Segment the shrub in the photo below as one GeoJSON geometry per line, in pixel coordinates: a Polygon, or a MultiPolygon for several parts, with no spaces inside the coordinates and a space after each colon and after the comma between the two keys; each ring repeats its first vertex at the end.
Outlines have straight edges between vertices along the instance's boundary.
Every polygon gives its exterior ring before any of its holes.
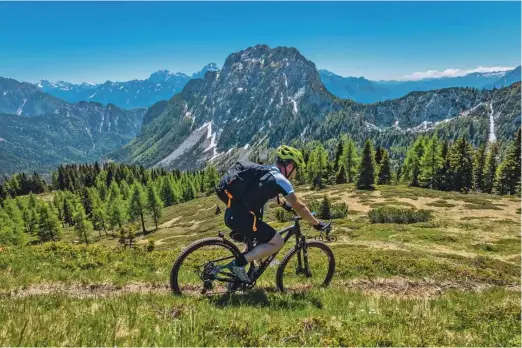
{"type": "Polygon", "coordinates": [[[369,218],[372,223],[408,223],[425,222],[431,219],[431,211],[425,210],[419,210],[403,208],[388,206],[384,206],[371,210],[368,214],[369,218]]]}

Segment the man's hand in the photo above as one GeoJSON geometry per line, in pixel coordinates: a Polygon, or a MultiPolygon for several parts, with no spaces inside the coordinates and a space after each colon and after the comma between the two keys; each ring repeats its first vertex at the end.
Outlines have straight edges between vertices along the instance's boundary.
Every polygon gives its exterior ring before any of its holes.
{"type": "Polygon", "coordinates": [[[314,229],[318,231],[322,231],[327,225],[326,223],[321,221],[317,225],[313,225],[314,229]]]}
{"type": "Polygon", "coordinates": [[[287,196],[284,197],[289,204],[298,215],[300,216],[305,220],[314,226],[320,223],[310,212],[304,203],[301,202],[294,193],[292,193],[287,196]]]}

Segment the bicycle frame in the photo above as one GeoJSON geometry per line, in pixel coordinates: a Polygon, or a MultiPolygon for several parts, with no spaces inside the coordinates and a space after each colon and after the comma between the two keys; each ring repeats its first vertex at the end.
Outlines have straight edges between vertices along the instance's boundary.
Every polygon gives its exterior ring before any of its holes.
{"type": "MultiPolygon", "coordinates": [[[[297,248],[300,244],[304,246],[306,245],[305,238],[301,233],[300,229],[299,220],[295,219],[293,227],[292,225],[278,232],[282,237],[285,233],[284,239],[284,246],[294,234],[296,238],[296,246],[297,248]]],[[[250,269],[256,272],[249,272],[253,283],[262,275],[269,265],[275,258],[278,255],[279,251],[267,257],[262,263],[260,267],[257,269],[255,269],[254,261],[250,263],[250,269]]],[[[253,246],[252,242],[250,239],[247,243],[248,251],[252,250],[253,246]]],[[[298,261],[299,267],[301,270],[302,266],[301,255],[298,253],[298,261]]],[[[304,249],[305,265],[308,266],[307,253],[305,247],[304,249]]]]}
{"type": "MultiPolygon", "coordinates": [[[[303,246],[303,256],[304,260],[301,260],[301,254],[297,254],[298,260],[298,270],[303,272],[303,263],[304,263],[306,275],[310,277],[310,273],[308,269],[308,257],[306,247],[305,238],[301,233],[299,221],[301,219],[295,218],[293,227],[292,225],[278,232],[282,236],[284,236],[284,243],[285,245],[294,234],[296,238],[296,247],[303,246]]],[[[256,269],[253,260],[250,264],[249,275],[253,286],[277,255],[278,255],[279,251],[267,257],[262,263],[260,267],[256,269]]],[[[236,279],[230,274],[219,270],[216,272],[212,272],[212,279],[206,279],[209,280],[215,280],[232,283],[236,282],[236,279]],[[224,278],[217,275],[220,273],[228,277],[224,278]]],[[[247,245],[247,252],[253,250],[253,241],[249,239],[245,242],[247,245]]],[[[233,258],[232,256],[209,261],[207,264],[222,261],[233,258]]]]}

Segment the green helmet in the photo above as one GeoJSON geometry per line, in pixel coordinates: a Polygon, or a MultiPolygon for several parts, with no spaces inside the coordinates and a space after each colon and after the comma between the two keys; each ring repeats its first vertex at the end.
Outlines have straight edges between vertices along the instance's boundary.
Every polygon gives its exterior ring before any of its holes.
{"type": "Polygon", "coordinates": [[[305,166],[305,162],[303,156],[301,152],[295,148],[286,145],[282,145],[277,148],[277,158],[281,161],[286,161],[290,160],[294,162],[299,167],[303,167],[305,166]]]}

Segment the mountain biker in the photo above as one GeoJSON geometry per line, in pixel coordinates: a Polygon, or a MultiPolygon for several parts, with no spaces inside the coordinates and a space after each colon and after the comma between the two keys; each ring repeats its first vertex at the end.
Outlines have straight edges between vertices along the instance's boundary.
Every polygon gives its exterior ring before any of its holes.
{"type": "Polygon", "coordinates": [[[227,204],[227,208],[225,212],[225,224],[234,231],[242,236],[257,240],[257,245],[250,251],[240,256],[225,266],[243,283],[252,283],[244,267],[250,262],[267,257],[279,251],[284,246],[284,240],[277,231],[262,220],[263,207],[269,199],[277,198],[277,203],[287,210],[293,210],[317,230],[321,230],[327,225],[317,220],[310,212],[306,205],[298,199],[289,180],[295,178],[297,168],[305,165],[302,153],[293,147],[283,145],[277,148],[275,166],[261,165],[250,162],[236,162],[222,178],[216,191],[219,198],[227,204]],[[283,195],[285,201],[279,200],[279,194],[283,195]]]}

